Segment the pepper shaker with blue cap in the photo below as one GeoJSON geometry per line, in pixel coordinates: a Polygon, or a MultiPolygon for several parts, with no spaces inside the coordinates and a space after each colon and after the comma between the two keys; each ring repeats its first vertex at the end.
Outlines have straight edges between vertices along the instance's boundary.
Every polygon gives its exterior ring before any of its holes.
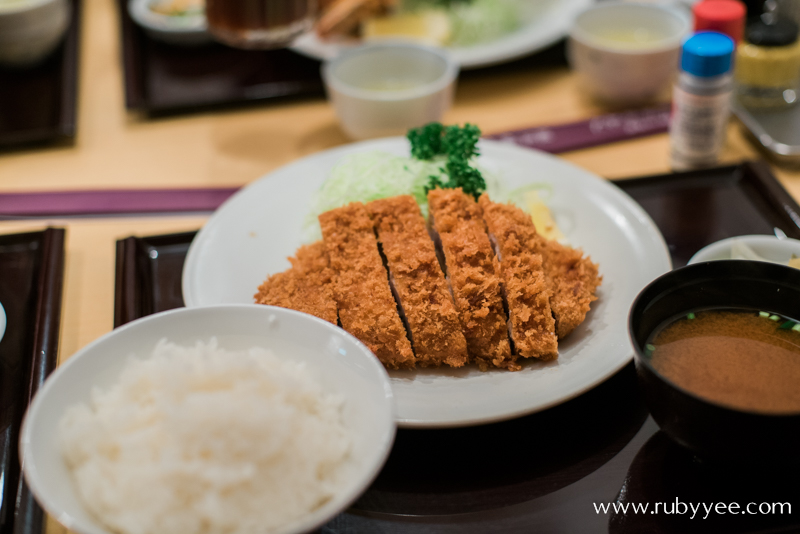
{"type": "Polygon", "coordinates": [[[714,165],[717,161],[725,141],[733,87],[732,58],[735,48],[734,40],[719,32],[705,31],[696,33],[687,39],[683,44],[680,75],[673,91],[673,108],[670,129],[671,163],[673,169],[683,170],[714,165]]]}

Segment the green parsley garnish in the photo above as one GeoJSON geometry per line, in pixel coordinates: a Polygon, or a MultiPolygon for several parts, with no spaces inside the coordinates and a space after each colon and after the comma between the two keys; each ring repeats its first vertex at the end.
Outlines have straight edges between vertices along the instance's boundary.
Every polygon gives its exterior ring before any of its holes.
{"type": "Polygon", "coordinates": [[[479,154],[477,144],[481,133],[478,127],[468,123],[461,127],[454,125],[446,127],[439,123],[430,123],[422,127],[410,130],[407,135],[411,145],[411,153],[414,158],[421,160],[430,160],[438,156],[446,156],[445,166],[440,170],[448,176],[446,181],[439,177],[431,175],[425,192],[437,188],[461,188],[464,192],[478,198],[486,189],[486,183],[479,170],[470,165],[470,160],[479,154]]]}

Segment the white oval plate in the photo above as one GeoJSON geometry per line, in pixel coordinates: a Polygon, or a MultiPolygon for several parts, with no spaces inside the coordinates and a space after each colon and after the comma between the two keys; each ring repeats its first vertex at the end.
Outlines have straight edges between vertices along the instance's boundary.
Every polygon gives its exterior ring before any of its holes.
{"type": "MultiPolygon", "coordinates": [[[[499,39],[469,47],[455,47],[447,48],[463,69],[479,68],[513,60],[542,49],[553,44],[566,36],[577,14],[592,4],[594,0],[537,0],[528,3],[530,12],[526,17],[527,21],[517,30],[499,39]]],[[[359,41],[328,42],[320,40],[314,32],[309,32],[294,42],[291,48],[295,51],[315,59],[328,60],[335,57],[344,50],[359,45],[359,41]]]]}
{"type": "Polygon", "coordinates": [[[307,368],[326,392],[343,396],[342,421],[352,437],[350,457],[342,466],[344,480],[339,492],[317,509],[291,524],[277,530],[273,534],[295,534],[315,530],[346,508],[363,493],[381,469],[391,449],[395,434],[393,399],[388,377],[369,349],[351,335],[325,321],[296,311],[268,306],[233,305],[192,309],[182,308],[144,317],[116,329],[86,346],[57,368],[34,398],[25,418],[20,437],[20,450],[25,478],[39,502],[47,512],[73,532],[80,534],[110,534],[82,505],[60,450],[58,436],[59,423],[67,407],[80,402],[89,403],[94,387],[105,391],[118,381],[120,373],[131,356],[141,359],[150,358],[159,340],[164,338],[179,345],[190,346],[215,336],[221,348],[239,351],[257,347],[273,351],[276,356],[294,359],[307,364],[307,368]]]}
{"type": "MultiPolygon", "coordinates": [[[[498,421],[544,409],[567,400],[595,386],[625,365],[634,354],[627,335],[627,315],[633,299],[646,284],[672,267],[662,235],[644,210],[619,188],[597,176],[551,155],[495,141],[480,141],[481,165],[498,175],[510,189],[533,183],[551,184],[554,191],[549,203],[558,223],[572,245],[582,247],[600,267],[603,283],[586,321],[559,346],[559,359],[553,363],[526,362],[521,372],[491,371],[482,373],[474,366],[462,369],[433,369],[390,373],[400,427],[440,427],[461,426],[498,421]]],[[[302,227],[309,208],[309,201],[337,162],[347,154],[377,150],[408,156],[409,148],[406,138],[398,137],[356,143],[315,154],[278,169],[243,189],[223,204],[196,236],[189,249],[183,272],[183,295],[187,306],[204,306],[222,303],[251,303],[258,286],[269,275],[289,268],[288,258],[301,244],[302,227]]]]}

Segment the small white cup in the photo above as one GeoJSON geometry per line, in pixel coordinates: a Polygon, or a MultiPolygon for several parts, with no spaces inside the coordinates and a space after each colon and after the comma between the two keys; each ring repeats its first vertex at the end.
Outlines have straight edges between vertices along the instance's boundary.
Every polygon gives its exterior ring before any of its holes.
{"type": "Polygon", "coordinates": [[[322,68],[322,74],[328,96],[335,109],[345,133],[351,138],[362,139],[403,134],[409,129],[439,120],[451,105],[459,66],[443,51],[417,44],[396,42],[390,43],[371,44],[351,50],[324,64],[322,68]]]}
{"type": "Polygon", "coordinates": [[[691,30],[690,14],[678,7],[648,3],[618,2],[603,2],[582,12],[577,18],[570,32],[568,44],[568,55],[571,66],[578,74],[584,86],[591,95],[605,102],[617,104],[636,104],[655,98],[671,83],[678,68],[683,40],[691,30]]]}
{"type": "Polygon", "coordinates": [[[71,15],[69,0],[21,0],[14,2],[0,4],[0,65],[19,67],[32,65],[44,59],[59,45],[69,26],[71,15]]]}

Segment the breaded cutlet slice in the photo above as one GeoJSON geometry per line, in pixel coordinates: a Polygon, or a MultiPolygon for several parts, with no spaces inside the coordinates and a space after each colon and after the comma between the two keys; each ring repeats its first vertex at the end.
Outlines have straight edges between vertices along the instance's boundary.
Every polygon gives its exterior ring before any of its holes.
{"type": "Polygon", "coordinates": [[[365,206],[360,203],[352,203],[343,207],[328,211],[319,216],[324,241],[331,267],[335,272],[334,295],[338,306],[340,322],[343,328],[367,345],[388,369],[411,368],[415,366],[414,354],[388,283],[388,276],[379,252],[372,221],[365,206]]]}
{"type": "Polygon", "coordinates": [[[558,357],[558,342],[555,332],[555,324],[550,305],[550,288],[544,274],[542,255],[533,252],[537,235],[531,217],[515,206],[492,202],[486,193],[479,198],[479,206],[500,263],[503,291],[509,313],[509,331],[516,353],[523,357],[534,357],[544,360],[552,360],[558,357]]]}
{"type": "Polygon", "coordinates": [[[445,364],[454,367],[462,367],[467,361],[467,346],[455,308],[442,271],[436,256],[435,247],[427,231],[426,223],[414,198],[410,196],[398,196],[369,202],[366,206],[374,222],[380,244],[389,269],[389,283],[397,299],[400,314],[407,326],[417,363],[424,367],[445,364]]]}
{"type": "Polygon", "coordinates": [[[601,285],[602,279],[598,271],[598,265],[592,262],[589,257],[584,257],[582,251],[561,244],[554,240],[546,240],[539,235],[537,250],[542,254],[544,271],[551,287],[551,295],[550,302],[556,325],[556,333],[559,339],[564,338],[583,322],[590,309],[590,304],[597,299],[595,294],[597,287],[601,285]]]}
{"type": "Polygon", "coordinates": [[[272,275],[260,285],[254,297],[256,303],[292,309],[313,315],[337,325],[337,307],[333,292],[333,274],[323,242],[321,240],[309,245],[300,247],[296,252],[296,256],[288,258],[293,266],[286,271],[272,275]]]}
{"type": "Polygon", "coordinates": [[[469,357],[483,370],[493,366],[515,370],[521,369],[511,353],[502,299],[498,263],[490,243],[477,205],[473,198],[458,189],[433,189],[428,194],[430,224],[434,234],[434,240],[440,244],[445,260],[445,271],[466,340],[469,357]]]}

